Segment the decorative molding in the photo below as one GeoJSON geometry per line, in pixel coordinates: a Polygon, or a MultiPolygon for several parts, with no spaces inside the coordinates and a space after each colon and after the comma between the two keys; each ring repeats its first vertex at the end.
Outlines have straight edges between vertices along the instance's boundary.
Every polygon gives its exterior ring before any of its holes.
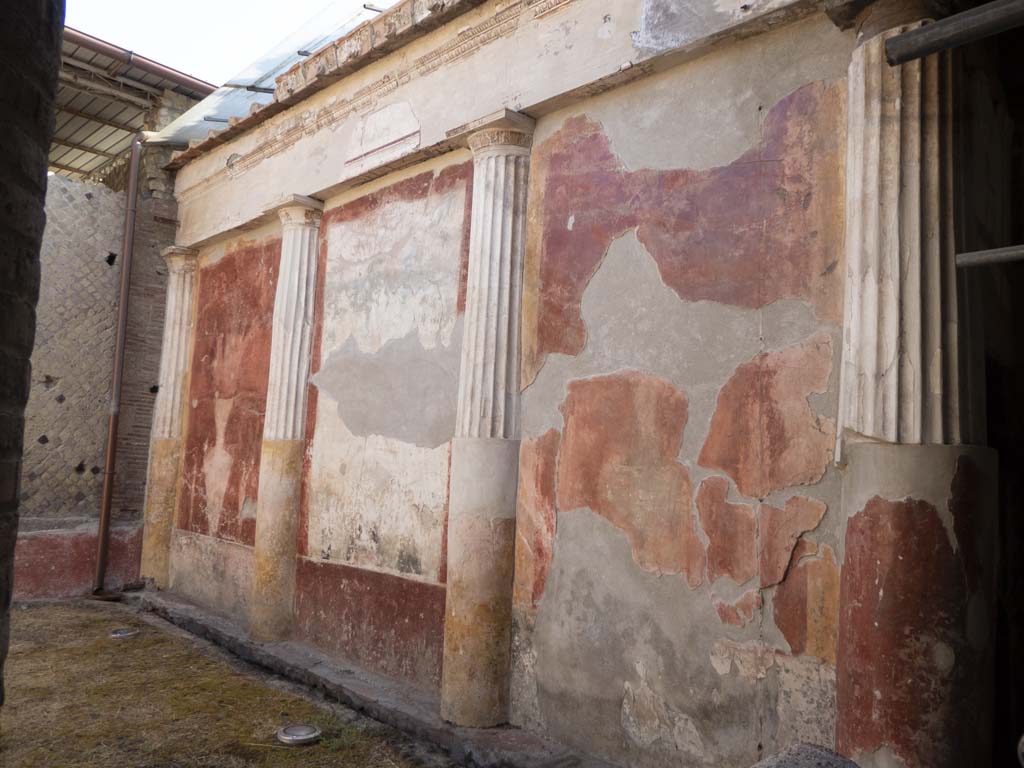
{"type": "Polygon", "coordinates": [[[310,364],[314,298],[320,225],[323,203],[300,196],[293,196],[286,201],[270,209],[277,213],[282,223],[282,245],[274,307],[269,375],[263,438],[267,440],[298,440],[304,437],[307,384],[310,364]]]}
{"type": "Polygon", "coordinates": [[[170,272],[180,272],[184,271],[193,272],[197,269],[198,251],[192,248],[178,245],[173,245],[165,248],[161,251],[161,256],[167,265],[170,272]]]}
{"type": "Polygon", "coordinates": [[[520,427],[519,406],[520,328],[522,290],[522,273],[525,232],[530,133],[503,128],[486,128],[469,136],[469,143],[474,152],[474,172],[466,310],[455,434],[459,437],[484,437],[518,439],[520,427]]]}
{"type": "Polygon", "coordinates": [[[180,439],[182,430],[182,406],[184,402],[193,322],[193,299],[198,250],[180,246],[171,246],[160,252],[168,267],[168,274],[158,390],[154,405],[153,428],[153,439],[180,439]]]}
{"type": "MultiPolygon", "coordinates": [[[[215,182],[230,172],[232,176],[237,176],[287,149],[308,134],[336,126],[353,115],[370,113],[383,98],[397,89],[446,65],[471,56],[494,41],[512,34],[522,22],[522,17],[534,18],[544,16],[569,6],[579,0],[516,0],[492,16],[466,29],[410,63],[404,63],[346,98],[339,98],[314,111],[310,110],[281,118],[276,126],[266,126],[267,138],[249,151],[236,157],[229,168],[225,166],[210,174],[179,195],[179,200],[187,201],[204,187],[215,182]]],[[[177,168],[203,153],[231,140],[233,133],[229,128],[175,157],[170,166],[177,168]]]]}
{"type": "Polygon", "coordinates": [[[475,154],[487,149],[496,148],[511,148],[515,147],[528,149],[532,141],[532,133],[525,133],[517,130],[501,129],[496,128],[477,131],[466,140],[470,148],[475,154]]]}
{"type": "Polygon", "coordinates": [[[322,216],[322,208],[316,209],[303,206],[293,206],[282,208],[277,211],[279,219],[284,227],[295,226],[305,227],[310,226],[318,227],[322,216]]]}
{"type": "Polygon", "coordinates": [[[885,61],[884,40],[919,25],[914,23],[879,34],[855,48],[849,70],[845,311],[840,388],[839,440],[863,438],[898,443],[955,443],[961,441],[957,297],[952,201],[952,74],[950,54],[942,53],[892,68],[885,61]]]}

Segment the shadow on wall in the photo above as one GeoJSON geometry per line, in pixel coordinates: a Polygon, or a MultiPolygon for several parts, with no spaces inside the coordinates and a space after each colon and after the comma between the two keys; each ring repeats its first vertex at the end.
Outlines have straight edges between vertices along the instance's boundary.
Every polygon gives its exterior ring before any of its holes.
{"type": "MultiPolygon", "coordinates": [[[[0,15],[0,100],[9,130],[7,151],[0,155],[0,319],[0,467],[0,673],[7,656],[14,551],[18,522],[18,479],[23,445],[24,411],[29,392],[30,357],[35,333],[35,310],[39,289],[39,252],[45,221],[44,209],[48,150],[54,127],[54,104],[64,12],[63,0],[25,0],[17,3],[4,3],[0,15]]],[[[3,700],[2,674],[0,674],[0,704],[3,700]]]]}

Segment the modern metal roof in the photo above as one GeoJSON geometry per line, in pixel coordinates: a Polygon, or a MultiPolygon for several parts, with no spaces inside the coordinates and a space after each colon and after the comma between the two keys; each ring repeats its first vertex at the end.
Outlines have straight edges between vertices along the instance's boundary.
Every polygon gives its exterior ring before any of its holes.
{"type": "Polygon", "coordinates": [[[56,103],[56,127],[49,154],[49,168],[54,173],[80,179],[98,175],[125,156],[129,149],[133,136],[143,128],[146,113],[154,106],[167,89],[196,100],[204,98],[215,90],[215,86],[69,27],[65,27],[56,103]]]}
{"type": "Polygon", "coordinates": [[[375,3],[365,3],[361,0],[336,0],[317,13],[298,29],[238,73],[226,83],[156,134],[147,138],[147,144],[162,144],[184,147],[191,141],[206,139],[209,134],[225,128],[232,118],[245,118],[254,108],[274,101],[273,92],[276,78],[295,64],[396,4],[397,0],[379,0],[375,3]]]}

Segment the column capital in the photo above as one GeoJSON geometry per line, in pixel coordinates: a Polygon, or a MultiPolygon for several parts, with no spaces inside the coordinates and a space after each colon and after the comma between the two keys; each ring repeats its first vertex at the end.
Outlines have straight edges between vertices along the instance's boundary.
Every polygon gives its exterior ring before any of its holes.
{"type": "Polygon", "coordinates": [[[273,203],[265,210],[265,214],[276,214],[280,219],[283,225],[318,225],[321,218],[324,205],[322,201],[307,196],[292,194],[279,199],[273,203]]]}
{"type": "Polygon", "coordinates": [[[171,273],[189,272],[193,272],[196,268],[199,250],[193,248],[177,245],[172,245],[165,248],[160,252],[171,273]]]}
{"type": "Polygon", "coordinates": [[[458,143],[464,143],[476,154],[494,149],[511,153],[525,153],[531,145],[535,121],[524,114],[507,109],[502,109],[447,132],[448,138],[458,143]]]}

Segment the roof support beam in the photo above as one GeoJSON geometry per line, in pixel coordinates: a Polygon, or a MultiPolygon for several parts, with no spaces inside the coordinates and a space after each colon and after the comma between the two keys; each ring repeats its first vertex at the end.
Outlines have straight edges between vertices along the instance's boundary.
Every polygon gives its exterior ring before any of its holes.
{"type": "Polygon", "coordinates": [[[132,88],[152,94],[158,97],[162,96],[163,90],[131,78],[120,75],[115,75],[100,67],[84,62],[80,61],[68,56],[62,56],[62,62],[63,66],[70,67],[98,75],[101,79],[113,80],[132,88]]]}
{"type": "Polygon", "coordinates": [[[62,113],[76,117],[80,117],[113,128],[131,133],[135,133],[142,129],[142,126],[133,126],[127,123],[108,118],[100,117],[89,113],[63,106],[57,106],[58,117],[62,113]]]}
{"type": "Polygon", "coordinates": [[[68,148],[73,150],[77,150],[101,156],[110,159],[116,159],[122,156],[107,151],[84,145],[75,143],[60,139],[54,138],[51,143],[68,148]]]}
{"type": "Polygon", "coordinates": [[[127,151],[124,155],[107,160],[103,163],[90,171],[86,172],[87,178],[92,178],[100,176],[120,161],[126,161],[129,153],[127,151]]]}
{"type": "Polygon", "coordinates": [[[57,163],[52,161],[48,161],[48,167],[62,171],[79,175],[84,176],[92,172],[57,163]]]}
{"type": "Polygon", "coordinates": [[[886,58],[889,64],[894,66],[938,52],[979,40],[1024,25],[1024,0],[996,0],[988,3],[925,25],[886,40],[885,47],[886,58]]]}
{"type": "Polygon", "coordinates": [[[148,110],[153,104],[153,100],[146,97],[146,95],[137,95],[133,93],[126,87],[118,87],[87,73],[71,73],[62,69],[59,73],[59,83],[68,86],[92,95],[99,95],[115,100],[123,100],[139,106],[148,110]]]}

